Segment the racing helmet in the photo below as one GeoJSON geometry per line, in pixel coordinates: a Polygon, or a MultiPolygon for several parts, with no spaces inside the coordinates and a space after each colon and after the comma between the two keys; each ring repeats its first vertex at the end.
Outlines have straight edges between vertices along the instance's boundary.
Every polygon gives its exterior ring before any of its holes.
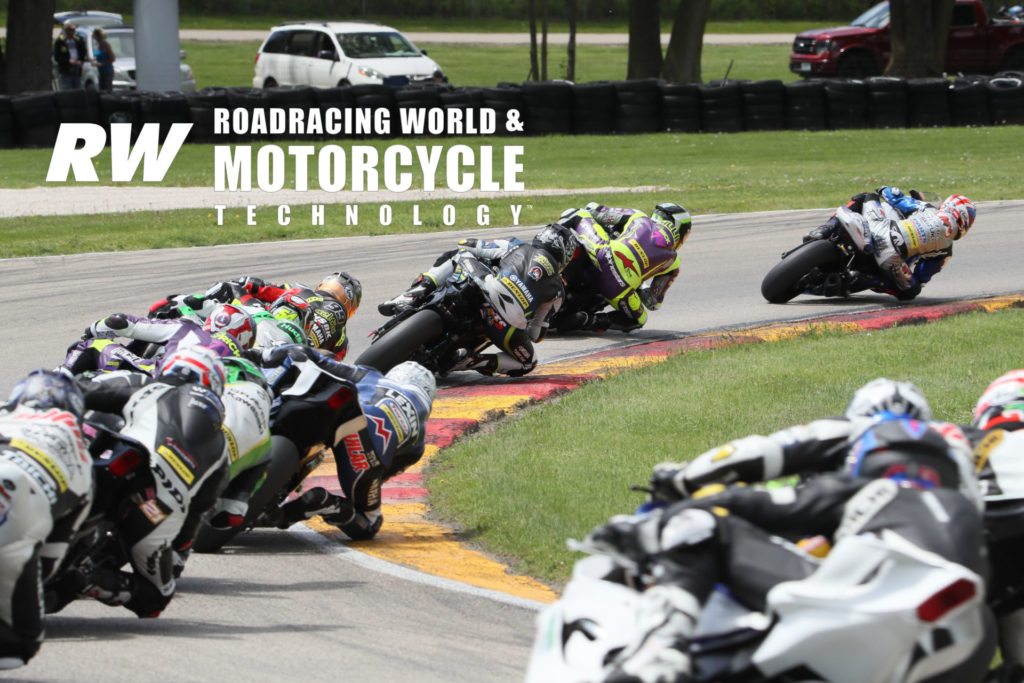
{"type": "Polygon", "coordinates": [[[553,258],[556,273],[561,273],[571,260],[575,254],[578,244],[575,233],[566,226],[558,224],[549,224],[543,228],[533,237],[532,246],[545,251],[553,258]]]}
{"type": "Polygon", "coordinates": [[[1006,373],[990,383],[979,399],[975,407],[971,424],[976,428],[984,430],[996,428],[1011,431],[1024,428],[1024,369],[1018,369],[1006,373]]]}
{"type": "Polygon", "coordinates": [[[195,345],[176,350],[164,358],[161,364],[159,374],[161,378],[177,378],[186,382],[196,383],[209,389],[219,396],[223,393],[226,376],[225,367],[219,355],[212,350],[203,346],[195,345]]]}
{"type": "Polygon", "coordinates": [[[951,195],[944,200],[938,210],[938,215],[954,229],[953,239],[957,240],[964,236],[972,225],[976,216],[976,208],[973,202],[963,195],[951,195]]]}
{"type": "Polygon", "coordinates": [[[269,386],[265,377],[259,367],[249,360],[235,356],[228,356],[220,358],[224,367],[226,384],[244,381],[252,382],[269,391],[269,386]]]}
{"type": "Polygon", "coordinates": [[[878,378],[866,384],[856,391],[846,409],[845,416],[850,419],[861,417],[872,417],[880,413],[889,413],[896,416],[906,416],[925,421],[932,419],[930,407],[920,389],[913,383],[882,378],[878,378]]]}
{"type": "Polygon", "coordinates": [[[428,398],[427,405],[431,406],[436,396],[437,386],[434,374],[421,364],[411,361],[405,361],[393,367],[385,376],[396,383],[414,386],[428,398]]]}
{"type": "Polygon", "coordinates": [[[280,319],[290,320],[297,324],[304,332],[308,332],[313,316],[313,311],[308,300],[313,291],[303,287],[293,287],[283,293],[270,304],[270,311],[274,317],[280,319]]]}
{"type": "Polygon", "coordinates": [[[39,369],[31,372],[23,379],[19,381],[11,391],[8,401],[1,409],[12,412],[17,406],[24,406],[40,411],[53,409],[68,412],[80,420],[84,411],[84,400],[78,389],[69,377],[58,372],[39,369]]]}
{"type": "Polygon", "coordinates": [[[848,448],[844,468],[846,473],[859,478],[885,478],[893,480],[902,486],[923,489],[947,488],[964,490],[965,484],[978,491],[968,459],[952,449],[944,437],[925,423],[913,418],[904,418],[874,424],[856,439],[848,448]]]}
{"type": "Polygon", "coordinates": [[[691,217],[687,210],[679,204],[669,202],[659,204],[652,210],[651,219],[665,227],[673,234],[674,246],[677,250],[687,240],[691,227],[691,217]]]}
{"type": "Polygon", "coordinates": [[[329,294],[344,305],[348,316],[351,317],[357,309],[361,301],[362,293],[362,287],[360,281],[347,272],[339,271],[331,274],[324,278],[314,289],[329,294]]]}
{"type": "Polygon", "coordinates": [[[295,321],[286,319],[273,318],[265,321],[261,321],[257,324],[254,347],[267,348],[288,344],[306,344],[307,340],[303,331],[295,321]]]}
{"type": "Polygon", "coordinates": [[[250,348],[253,344],[255,333],[255,324],[249,312],[242,307],[227,303],[220,303],[213,308],[203,324],[203,329],[213,333],[223,333],[233,338],[243,348],[250,348]]]}

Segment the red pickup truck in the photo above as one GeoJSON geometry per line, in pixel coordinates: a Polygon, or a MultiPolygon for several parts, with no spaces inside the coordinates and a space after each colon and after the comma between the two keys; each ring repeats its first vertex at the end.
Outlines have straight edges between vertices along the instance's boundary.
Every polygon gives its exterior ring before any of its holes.
{"type": "MultiPolygon", "coordinates": [[[[855,19],[850,26],[806,31],[796,37],[790,59],[790,70],[804,77],[833,76],[859,78],[881,74],[890,59],[889,2],[885,1],[874,6],[855,19]]],[[[946,53],[946,72],[994,73],[999,70],[1024,70],[1024,23],[1000,19],[990,20],[981,0],[957,0],[954,6],[946,53]]]]}

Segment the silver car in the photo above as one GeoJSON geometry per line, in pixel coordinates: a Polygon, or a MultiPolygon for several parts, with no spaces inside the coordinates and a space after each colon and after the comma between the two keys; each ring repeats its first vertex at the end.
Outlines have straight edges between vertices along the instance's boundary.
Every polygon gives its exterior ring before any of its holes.
{"type": "MultiPolygon", "coordinates": [[[[76,33],[85,40],[87,53],[90,59],[94,52],[92,33],[96,27],[101,27],[106,32],[108,41],[115,55],[112,90],[136,90],[135,37],[133,26],[120,23],[122,17],[118,14],[105,12],[90,11],[88,12],[62,12],[54,15],[55,22],[62,25],[69,20],[77,26],[76,33]]],[[[182,61],[180,65],[181,77],[181,91],[185,93],[195,93],[196,83],[192,69],[182,61]]],[[[93,89],[98,86],[98,76],[97,69],[93,64],[85,63],[82,70],[82,84],[84,88],[93,89]]],[[[56,76],[56,65],[54,65],[54,90],[58,89],[59,80],[56,76]]],[[[179,59],[184,60],[187,53],[182,49],[179,59]]]]}

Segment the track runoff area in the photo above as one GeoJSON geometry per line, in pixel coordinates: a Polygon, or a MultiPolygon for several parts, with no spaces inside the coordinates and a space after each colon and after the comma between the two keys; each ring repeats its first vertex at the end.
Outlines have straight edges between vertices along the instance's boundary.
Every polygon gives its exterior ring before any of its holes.
{"type": "MultiPolygon", "coordinates": [[[[320,535],[314,539],[326,552],[340,552],[342,544],[363,554],[346,553],[348,560],[365,563],[367,557],[380,561],[373,566],[381,571],[458,590],[484,594],[501,601],[536,608],[556,600],[558,593],[534,579],[512,573],[508,567],[485,554],[461,544],[452,531],[429,520],[428,494],[422,471],[436,453],[482,424],[498,420],[518,410],[620,372],[660,362],[689,350],[714,348],[728,344],[768,342],[802,336],[816,329],[858,333],[929,322],[964,313],[981,311],[992,312],[1024,306],[1024,293],[931,305],[907,306],[894,309],[824,316],[797,321],[723,330],[607,350],[563,361],[545,364],[526,377],[493,379],[439,390],[427,427],[427,449],[421,461],[384,484],[382,495],[385,524],[373,541],[350,541],[338,530],[316,518],[292,530],[307,537],[312,529],[320,535]]],[[[339,493],[333,460],[327,460],[307,478],[307,486],[321,486],[339,493]]]]}

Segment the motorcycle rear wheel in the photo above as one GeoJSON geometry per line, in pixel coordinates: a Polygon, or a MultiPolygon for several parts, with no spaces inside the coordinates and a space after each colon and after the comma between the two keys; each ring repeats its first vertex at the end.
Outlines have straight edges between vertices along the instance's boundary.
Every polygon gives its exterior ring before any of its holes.
{"type": "Polygon", "coordinates": [[[803,292],[806,287],[805,276],[816,268],[826,272],[836,270],[839,265],[839,255],[835,246],[829,240],[816,240],[805,245],[790,254],[772,268],[763,279],[760,292],[769,303],[785,303],[803,292]]]}
{"type": "Polygon", "coordinates": [[[409,359],[419,347],[442,334],[444,330],[442,318],[436,311],[424,309],[417,312],[391,330],[384,336],[377,340],[355,360],[355,364],[372,367],[380,372],[385,373],[398,364],[409,359]]]}

